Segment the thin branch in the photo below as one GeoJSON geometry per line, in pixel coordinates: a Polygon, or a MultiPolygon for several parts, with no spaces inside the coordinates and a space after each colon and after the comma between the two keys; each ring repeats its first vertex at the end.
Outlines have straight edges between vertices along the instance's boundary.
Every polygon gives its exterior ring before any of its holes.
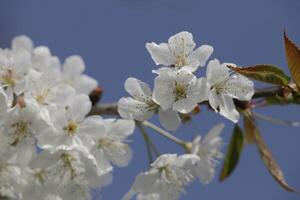
{"type": "Polygon", "coordinates": [[[253,115],[258,118],[269,122],[281,125],[296,127],[299,127],[300,126],[300,122],[296,121],[290,121],[286,120],[276,119],[275,118],[264,115],[254,112],[253,111],[253,115]]]}
{"type": "Polygon", "coordinates": [[[176,137],[170,133],[164,130],[152,123],[148,121],[143,121],[145,122],[141,122],[144,126],[150,128],[154,130],[158,133],[167,138],[180,145],[184,147],[186,146],[186,142],[176,137]]]}
{"type": "Polygon", "coordinates": [[[118,116],[119,114],[117,110],[117,103],[103,103],[105,104],[100,104],[92,107],[91,111],[90,111],[89,115],[116,115],[118,116]]]}
{"type": "MultiPolygon", "coordinates": [[[[91,112],[88,114],[91,115],[112,115],[119,116],[117,109],[117,103],[113,102],[115,103],[103,103],[93,106],[91,112]]],[[[283,89],[282,87],[278,86],[274,86],[272,87],[260,89],[256,89],[253,99],[263,98],[265,97],[269,97],[273,96],[282,95],[283,89]]],[[[208,104],[207,100],[204,102],[200,103],[202,104],[208,104]]]]}
{"type": "Polygon", "coordinates": [[[140,131],[142,135],[146,145],[147,152],[149,164],[150,166],[153,161],[153,158],[151,149],[150,144],[150,139],[148,135],[145,130],[141,124],[142,123],[137,122],[139,123],[136,123],[136,124],[140,131]]]}
{"type": "Polygon", "coordinates": [[[260,89],[256,89],[255,92],[254,96],[253,94],[253,99],[258,98],[267,97],[274,96],[282,94],[283,90],[282,87],[278,86],[274,86],[272,87],[264,88],[260,89]]]}

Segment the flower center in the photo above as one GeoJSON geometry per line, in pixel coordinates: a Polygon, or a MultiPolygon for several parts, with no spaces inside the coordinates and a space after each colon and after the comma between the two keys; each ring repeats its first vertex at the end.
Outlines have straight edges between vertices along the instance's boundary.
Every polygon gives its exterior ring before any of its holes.
{"type": "Polygon", "coordinates": [[[40,104],[44,104],[46,100],[46,96],[47,97],[49,92],[47,91],[43,91],[35,95],[35,97],[36,101],[40,104]]]}
{"type": "Polygon", "coordinates": [[[16,123],[11,126],[13,127],[15,131],[14,134],[15,132],[15,137],[12,143],[11,144],[11,145],[16,146],[21,140],[27,136],[29,131],[30,125],[31,124],[25,121],[20,121],[16,123]]]}
{"type": "Polygon", "coordinates": [[[36,178],[39,183],[44,183],[45,179],[46,179],[46,175],[44,170],[41,169],[39,170],[38,171],[34,173],[34,177],[36,178]]]}
{"type": "Polygon", "coordinates": [[[77,131],[79,128],[79,124],[74,121],[70,121],[63,129],[65,130],[63,131],[66,131],[69,136],[74,136],[77,131]]]}
{"type": "Polygon", "coordinates": [[[71,180],[73,180],[76,176],[76,170],[73,166],[73,163],[76,159],[71,155],[67,153],[62,153],[60,157],[61,158],[63,163],[63,167],[67,168],[70,172],[71,180]]]}
{"type": "Polygon", "coordinates": [[[182,67],[187,64],[186,55],[177,55],[175,58],[175,67],[180,67],[178,68],[182,67]]]}
{"type": "Polygon", "coordinates": [[[175,82],[175,86],[174,93],[176,97],[176,101],[180,99],[187,98],[187,89],[186,85],[178,83],[179,82],[175,82]]]}
{"type": "Polygon", "coordinates": [[[158,169],[161,171],[161,177],[164,182],[175,185],[178,189],[182,190],[182,187],[188,184],[193,178],[192,174],[189,172],[184,172],[180,169],[175,170],[175,168],[171,168],[171,166],[167,165],[164,166],[158,169]]]}
{"type": "Polygon", "coordinates": [[[13,69],[8,69],[4,71],[1,75],[0,80],[3,85],[13,87],[16,83],[16,78],[12,70],[13,69]]]}
{"type": "Polygon", "coordinates": [[[149,111],[154,111],[152,112],[157,113],[159,108],[159,105],[154,102],[155,101],[150,100],[146,102],[148,106],[147,109],[149,111]]]}

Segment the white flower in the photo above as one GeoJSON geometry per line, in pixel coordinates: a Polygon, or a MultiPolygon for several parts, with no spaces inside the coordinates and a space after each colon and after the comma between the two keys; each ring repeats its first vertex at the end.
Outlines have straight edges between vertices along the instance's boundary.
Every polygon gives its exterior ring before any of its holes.
{"type": "Polygon", "coordinates": [[[27,76],[26,81],[26,88],[24,96],[25,99],[30,101],[34,101],[38,104],[37,105],[41,107],[41,109],[50,105],[56,104],[62,107],[66,106],[66,105],[75,94],[76,93],[75,89],[68,85],[62,84],[55,82],[53,78],[54,78],[55,74],[47,73],[42,73],[32,69],[30,69],[27,76]]]}
{"type": "Polygon", "coordinates": [[[8,101],[7,96],[4,92],[0,90],[0,124],[2,120],[2,119],[6,117],[4,116],[7,112],[9,108],[10,104],[9,106],[10,103],[8,101]]]}
{"type": "Polygon", "coordinates": [[[63,66],[62,77],[62,81],[65,83],[70,85],[74,87],[78,93],[83,94],[89,94],[92,90],[96,88],[98,84],[96,80],[84,74],[82,74],[85,69],[85,65],[83,60],[80,56],[74,55],[67,58],[63,66]]]}
{"type": "Polygon", "coordinates": [[[4,155],[10,163],[17,163],[21,165],[26,166],[31,159],[35,156],[36,152],[35,140],[35,136],[42,130],[48,127],[48,124],[42,119],[38,116],[38,111],[37,107],[29,103],[26,103],[25,107],[16,106],[6,114],[3,125],[3,129],[2,131],[7,141],[7,146],[4,155]]]}
{"type": "Polygon", "coordinates": [[[22,189],[26,184],[26,179],[22,172],[21,168],[15,165],[12,165],[7,163],[0,158],[0,198],[7,199],[5,198],[12,199],[19,199],[20,197],[20,193],[22,189]]]}
{"type": "Polygon", "coordinates": [[[180,124],[180,119],[177,113],[170,109],[163,110],[157,103],[153,101],[152,96],[152,92],[147,84],[137,79],[130,77],[125,82],[125,90],[133,97],[124,97],[119,100],[118,105],[118,111],[121,117],[125,119],[135,119],[139,121],[144,121],[148,119],[155,114],[158,113],[161,124],[168,130],[176,130],[180,124]]]}
{"type": "Polygon", "coordinates": [[[213,51],[213,47],[206,45],[201,46],[195,50],[194,49],[196,45],[194,41],[193,42],[193,37],[191,33],[187,32],[182,32],[170,37],[167,43],[156,44],[154,42],[146,44],[146,47],[156,64],[159,65],[175,67],[176,69],[180,69],[180,68],[188,70],[191,72],[195,72],[199,66],[204,66],[207,60],[213,51]]]}
{"type": "Polygon", "coordinates": [[[31,52],[33,48],[33,43],[31,39],[27,36],[23,35],[21,35],[16,37],[12,40],[12,44],[11,44],[13,52],[14,51],[26,51],[31,52]]]}
{"type": "Polygon", "coordinates": [[[207,67],[206,75],[207,77],[208,97],[209,103],[214,110],[223,116],[229,119],[235,123],[239,121],[239,114],[234,105],[233,98],[244,101],[249,101],[252,97],[254,93],[254,83],[247,78],[243,76],[238,74],[232,74],[231,76],[229,70],[225,64],[221,64],[217,59],[213,59],[215,60],[210,61],[207,67]]]}
{"type": "Polygon", "coordinates": [[[182,70],[174,71],[169,69],[165,69],[155,78],[154,87],[153,97],[156,102],[161,106],[163,110],[171,109],[178,112],[183,113],[188,113],[192,111],[196,107],[199,102],[203,101],[206,97],[206,86],[205,82],[203,78],[198,79],[190,72],[186,70],[182,70]]]}
{"type": "Polygon", "coordinates": [[[120,167],[127,166],[132,157],[132,152],[129,146],[125,142],[128,136],[129,136],[133,133],[135,126],[134,120],[127,120],[119,119],[121,120],[111,119],[106,119],[102,121],[105,129],[92,137],[95,143],[91,151],[91,152],[95,157],[98,164],[102,169],[111,169],[110,162],[120,167]]]}
{"type": "Polygon", "coordinates": [[[24,187],[22,191],[22,195],[23,199],[27,200],[34,199],[48,199],[44,197],[48,195],[50,200],[52,196],[55,200],[54,196],[58,196],[54,193],[57,193],[57,187],[51,180],[47,173],[48,172],[43,169],[39,168],[32,169],[28,168],[27,171],[27,178],[26,176],[27,183],[25,187],[24,187]]]}
{"type": "Polygon", "coordinates": [[[118,105],[118,111],[122,118],[129,119],[135,119],[140,121],[144,121],[148,119],[154,114],[158,112],[159,106],[152,99],[152,92],[148,85],[145,83],[135,78],[130,77],[126,80],[124,85],[125,89],[132,97],[124,97],[119,100],[118,105]]]}
{"type": "Polygon", "coordinates": [[[141,173],[137,176],[135,181],[131,189],[125,196],[122,200],[127,200],[132,199],[133,196],[137,194],[137,199],[141,200],[144,199],[148,200],[152,199],[161,200],[174,200],[179,199],[180,195],[184,190],[184,187],[193,181],[194,177],[192,173],[192,168],[193,170],[195,164],[200,159],[196,156],[191,154],[187,154],[179,156],[175,154],[166,154],[159,157],[155,162],[151,164],[151,168],[149,171],[141,173]]]}
{"type": "Polygon", "coordinates": [[[50,75],[52,76],[50,76],[53,82],[57,82],[59,80],[61,72],[61,64],[59,58],[55,56],[52,56],[49,48],[45,46],[38,46],[34,48],[32,52],[32,60],[33,68],[40,72],[49,75],[50,72],[50,75]],[[51,74],[55,74],[57,75],[53,76],[51,74]]]}
{"type": "Polygon", "coordinates": [[[192,146],[191,153],[197,155],[200,159],[197,163],[196,167],[194,169],[196,175],[200,180],[203,184],[208,184],[213,178],[215,174],[215,167],[216,167],[218,163],[218,159],[222,158],[222,154],[220,151],[220,149],[223,143],[222,144],[222,139],[220,136],[220,134],[224,127],[224,124],[220,124],[213,127],[205,137],[202,140],[200,136],[196,137],[192,143],[192,146]]]}
{"type": "Polygon", "coordinates": [[[59,149],[70,149],[75,148],[79,149],[83,152],[89,153],[88,152],[92,145],[91,138],[93,134],[97,134],[103,130],[103,126],[100,120],[94,120],[101,117],[97,116],[93,116],[85,117],[89,112],[91,108],[91,103],[87,95],[80,94],[72,97],[65,107],[53,107],[49,108],[52,121],[52,128],[47,129],[42,132],[38,136],[38,145],[42,148],[47,149],[51,151],[55,151],[59,149]]]}
{"type": "Polygon", "coordinates": [[[24,91],[25,87],[25,77],[28,70],[30,69],[31,65],[31,58],[29,53],[25,51],[18,51],[16,52],[11,51],[7,52],[0,52],[0,87],[4,89],[7,94],[9,99],[12,100],[13,98],[13,92],[17,95],[19,95],[24,91]]]}
{"type": "Polygon", "coordinates": [[[43,178],[42,182],[46,181],[50,181],[56,188],[59,192],[57,193],[63,192],[69,188],[67,187],[73,184],[79,185],[83,187],[90,187],[94,188],[103,186],[108,185],[111,181],[111,176],[107,173],[110,171],[105,171],[99,168],[96,163],[95,158],[91,156],[88,157],[79,151],[75,150],[67,150],[69,151],[61,150],[54,152],[56,153],[51,153],[45,150],[36,156],[36,158],[31,162],[29,166],[33,169],[38,169],[42,174],[43,178]]]}

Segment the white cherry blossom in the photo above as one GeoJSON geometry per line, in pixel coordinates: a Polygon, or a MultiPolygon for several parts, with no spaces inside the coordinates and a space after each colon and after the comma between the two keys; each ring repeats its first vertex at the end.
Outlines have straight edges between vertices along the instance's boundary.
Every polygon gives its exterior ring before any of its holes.
{"type": "Polygon", "coordinates": [[[171,130],[176,130],[180,124],[180,120],[179,116],[176,112],[171,109],[163,109],[153,100],[152,96],[152,92],[147,84],[135,78],[129,77],[125,82],[125,90],[133,97],[124,97],[119,100],[118,105],[118,111],[122,118],[127,119],[135,119],[139,121],[144,121],[148,119],[155,114],[158,113],[160,122],[166,129],[171,130]]]}
{"type": "MultiPolygon", "coordinates": [[[[105,186],[111,183],[111,176],[107,173],[111,171],[105,171],[99,168],[96,162],[94,157],[90,156],[88,157],[79,151],[75,150],[60,150],[53,153],[45,150],[38,155],[30,164],[31,169],[39,169],[39,170],[44,178],[43,181],[51,181],[55,188],[56,193],[63,196],[70,195],[75,192],[74,186],[78,188],[77,195],[82,194],[79,196],[86,196],[86,192],[89,187],[95,188],[105,186]],[[80,190],[80,188],[83,189],[85,190],[80,190]]],[[[68,199],[73,199],[71,198],[65,198],[68,199]]]]}
{"type": "Polygon", "coordinates": [[[74,55],[67,58],[66,58],[65,62],[62,67],[63,67],[62,74],[61,73],[62,81],[63,82],[70,85],[74,87],[78,93],[83,94],[89,94],[92,90],[96,88],[98,84],[96,80],[84,74],[83,73],[85,69],[85,65],[83,60],[80,56],[76,55],[74,55]]]}
{"type": "Polygon", "coordinates": [[[184,31],[177,34],[169,38],[168,43],[155,44],[154,42],[150,43],[146,43],[146,47],[152,58],[157,65],[169,66],[170,67],[175,67],[175,69],[185,69],[191,72],[195,72],[199,66],[203,67],[213,51],[213,47],[206,45],[201,46],[195,50],[194,49],[196,46],[195,42],[194,42],[192,34],[184,31]]]}
{"type": "Polygon", "coordinates": [[[196,137],[192,143],[191,152],[191,153],[196,155],[200,158],[195,168],[194,169],[196,175],[203,184],[208,184],[213,178],[215,174],[215,169],[218,164],[219,164],[218,160],[221,159],[223,154],[219,151],[222,146],[223,142],[221,136],[220,138],[220,134],[224,127],[224,124],[220,124],[215,126],[208,132],[206,136],[202,139],[201,136],[196,137]]]}
{"type": "Polygon", "coordinates": [[[0,198],[7,199],[5,198],[12,199],[18,199],[22,196],[20,196],[20,192],[22,189],[27,183],[26,178],[22,172],[22,169],[16,165],[14,165],[7,163],[1,158],[0,159],[0,198]]]}
{"type": "Polygon", "coordinates": [[[11,163],[17,163],[21,165],[26,166],[35,155],[36,154],[35,137],[41,130],[48,127],[48,123],[42,119],[38,115],[38,109],[35,105],[28,103],[23,107],[17,105],[6,114],[3,124],[3,128],[2,132],[6,138],[7,144],[6,150],[4,154],[5,158],[11,163]]]}
{"type": "Polygon", "coordinates": [[[254,85],[252,81],[245,77],[241,75],[237,74],[230,74],[230,72],[226,65],[227,64],[221,64],[217,59],[213,59],[215,60],[210,61],[207,67],[206,74],[207,78],[208,98],[210,106],[217,112],[235,123],[239,121],[239,114],[234,105],[233,98],[244,101],[250,101],[254,93],[254,85]]]}
{"type": "Polygon", "coordinates": [[[65,107],[53,107],[49,108],[50,114],[52,118],[52,128],[47,129],[42,132],[38,137],[38,145],[43,148],[53,151],[60,149],[71,149],[76,148],[88,153],[92,145],[91,139],[94,134],[97,134],[103,130],[103,126],[100,120],[94,120],[101,117],[97,116],[93,116],[85,117],[89,112],[91,108],[91,103],[87,95],[79,94],[81,95],[76,95],[69,99],[69,101],[65,107]]]}
{"type": "Polygon", "coordinates": [[[0,87],[4,89],[4,90],[7,94],[9,99],[12,100],[13,98],[13,94],[20,95],[25,89],[25,78],[28,70],[30,69],[31,65],[31,58],[29,53],[25,51],[19,51],[15,52],[11,51],[7,51],[3,52],[0,52],[0,87]]]}
{"type": "Polygon", "coordinates": [[[197,79],[192,73],[186,70],[182,69],[183,70],[174,71],[169,69],[165,69],[155,78],[154,87],[153,98],[162,108],[164,110],[173,109],[171,110],[177,111],[181,113],[189,113],[198,105],[196,104],[206,99],[206,87],[205,80],[202,78],[197,79]]]}
{"type": "Polygon", "coordinates": [[[175,154],[166,154],[159,157],[151,164],[151,168],[149,171],[141,173],[137,176],[135,181],[132,187],[128,193],[124,196],[123,200],[127,200],[132,199],[136,194],[138,200],[146,199],[147,200],[153,199],[160,200],[175,200],[179,199],[181,193],[184,192],[184,187],[186,186],[194,180],[194,176],[192,172],[196,162],[200,159],[196,156],[191,154],[187,154],[179,156],[175,154]]]}
{"type": "Polygon", "coordinates": [[[112,168],[110,162],[117,166],[122,167],[127,166],[132,157],[132,151],[130,147],[125,143],[128,137],[133,133],[135,126],[134,120],[128,120],[118,119],[120,120],[112,119],[104,119],[103,122],[104,130],[93,136],[94,144],[93,148],[92,148],[91,152],[95,157],[97,162],[100,167],[106,170],[112,168]]]}

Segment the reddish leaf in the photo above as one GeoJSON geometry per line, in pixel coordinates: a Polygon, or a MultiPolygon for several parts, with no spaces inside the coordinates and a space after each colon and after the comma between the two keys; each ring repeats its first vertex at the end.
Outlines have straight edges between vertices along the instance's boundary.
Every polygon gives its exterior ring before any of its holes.
{"type": "Polygon", "coordinates": [[[300,49],[290,40],[285,32],[284,33],[284,38],[286,57],[287,61],[290,72],[293,79],[298,87],[299,89],[300,87],[300,49]]]}

